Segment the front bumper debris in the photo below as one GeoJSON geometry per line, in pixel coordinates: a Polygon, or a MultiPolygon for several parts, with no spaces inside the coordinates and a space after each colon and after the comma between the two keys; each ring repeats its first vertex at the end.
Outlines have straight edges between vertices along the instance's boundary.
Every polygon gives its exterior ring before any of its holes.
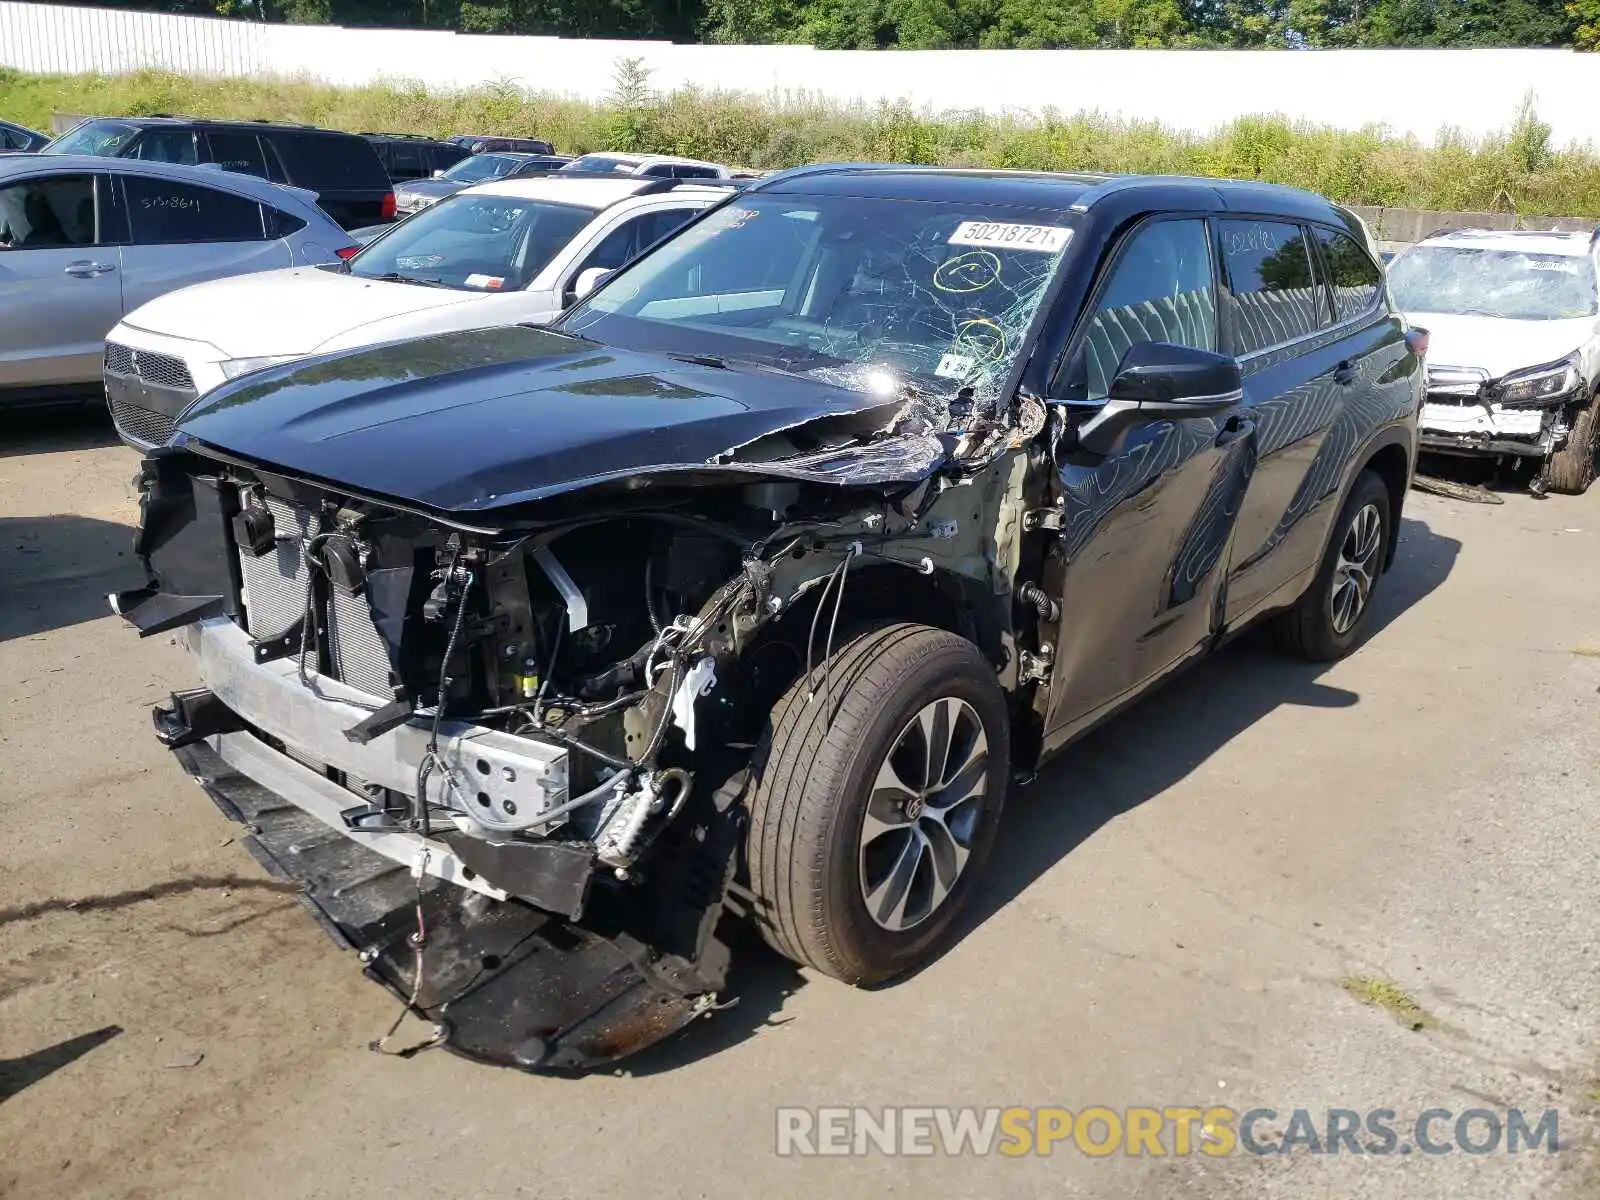
{"type": "Polygon", "coordinates": [[[1476,403],[1441,403],[1429,401],[1424,406],[1419,425],[1419,443],[1422,449],[1464,455],[1507,455],[1545,457],[1554,447],[1559,416],[1550,409],[1508,409],[1476,403]]]}
{"type": "MultiPolygon", "coordinates": [[[[367,975],[407,1002],[416,988],[415,1015],[444,1028],[448,1048],[475,1060],[528,1070],[577,1071],[606,1066],[666,1037],[712,1007],[726,969],[726,951],[715,940],[697,962],[657,953],[626,934],[608,935],[517,902],[494,903],[498,889],[462,875],[460,860],[430,843],[409,868],[400,861],[400,847],[424,850],[420,836],[400,830],[354,838],[327,818],[261,782],[272,752],[241,750],[253,736],[237,732],[192,742],[175,750],[177,758],[229,818],[245,826],[244,847],[273,875],[301,884],[301,901],[334,940],[358,952],[367,975]],[[416,987],[418,904],[427,933],[421,948],[422,984],[416,987]],[[414,874],[425,857],[425,880],[414,874]]],[[[316,790],[317,773],[288,759],[275,764],[284,782],[316,790]]],[[[339,805],[338,786],[321,779],[332,806],[339,805]]],[[[158,722],[172,723],[172,710],[158,710],[158,722]]]]}
{"type": "MultiPolygon", "coordinates": [[[[192,623],[178,637],[191,655],[206,688],[246,722],[317,762],[329,765],[363,782],[409,794],[415,791],[418,768],[431,733],[423,724],[403,724],[381,737],[363,743],[345,734],[371,715],[373,699],[338,681],[316,675],[311,689],[301,683],[296,655],[261,661],[248,634],[223,616],[192,623]]],[[[429,780],[430,801],[445,807],[448,786],[514,803],[525,813],[536,813],[563,803],[567,797],[567,752],[563,749],[464,722],[445,720],[440,726],[440,756],[444,768],[429,780]]]]}
{"type": "MultiPolygon", "coordinates": [[[[588,842],[483,839],[441,822],[427,835],[392,820],[370,820],[371,809],[347,783],[412,790],[428,729],[407,723],[371,741],[351,741],[344,732],[366,714],[357,692],[321,675],[302,685],[294,656],[259,662],[249,636],[225,618],[211,618],[180,629],[179,641],[193,656],[204,687],[177,694],[153,713],[157,735],[229,817],[245,825],[244,845],[269,872],[302,885],[302,899],[328,933],[359,953],[367,973],[444,1031],[446,1046],[472,1059],[530,1070],[567,1071],[603,1067],[666,1037],[714,1006],[726,972],[728,951],[712,934],[723,894],[711,888],[692,913],[697,935],[666,948],[640,940],[609,907],[609,896],[590,896],[595,854],[588,842]],[[412,939],[419,927],[427,931],[421,947],[412,939]]],[[[438,748],[448,770],[476,787],[508,789],[532,811],[566,798],[566,751],[468,723],[443,721],[438,748]]],[[[694,843],[693,850],[714,855],[725,879],[731,859],[731,824],[723,836],[694,843]]],[[[688,873],[706,877],[699,862],[688,873]]]]}

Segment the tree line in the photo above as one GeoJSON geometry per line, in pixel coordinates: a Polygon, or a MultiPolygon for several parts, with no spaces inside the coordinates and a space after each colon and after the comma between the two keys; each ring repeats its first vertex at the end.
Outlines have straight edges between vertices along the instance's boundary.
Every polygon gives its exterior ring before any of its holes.
{"type": "Polygon", "coordinates": [[[831,49],[1052,48],[1204,48],[1285,49],[1376,47],[1600,47],[1600,0],[144,0],[112,7],[301,23],[448,29],[465,32],[742,43],[803,43],[831,49]]]}

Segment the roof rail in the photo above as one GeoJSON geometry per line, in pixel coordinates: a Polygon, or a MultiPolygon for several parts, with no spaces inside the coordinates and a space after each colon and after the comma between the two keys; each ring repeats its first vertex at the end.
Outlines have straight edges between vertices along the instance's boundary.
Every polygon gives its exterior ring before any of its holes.
{"type": "Polygon", "coordinates": [[[836,162],[832,163],[815,163],[774,172],[761,178],[762,183],[801,178],[816,175],[843,173],[864,170],[891,170],[914,169],[912,164],[893,164],[877,162],[836,162]]]}

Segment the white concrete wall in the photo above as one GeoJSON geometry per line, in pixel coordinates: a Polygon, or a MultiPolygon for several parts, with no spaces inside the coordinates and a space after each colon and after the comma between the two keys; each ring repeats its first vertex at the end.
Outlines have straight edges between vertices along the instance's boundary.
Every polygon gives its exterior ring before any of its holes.
{"type": "Polygon", "coordinates": [[[1246,113],[1277,113],[1343,129],[1378,124],[1431,141],[1448,125],[1474,136],[1506,127],[1524,94],[1530,93],[1558,143],[1600,141],[1600,56],[1553,50],[1175,51],[1003,51],[829,52],[802,46],[732,47],[277,25],[0,1],[0,65],[47,72],[116,72],[148,67],[222,76],[283,75],[347,84],[390,78],[413,79],[440,90],[499,80],[527,89],[598,99],[608,91],[619,58],[643,58],[657,89],[689,86],[760,94],[779,101],[805,92],[841,101],[899,101],[939,110],[1102,112],[1202,132],[1246,113]]]}

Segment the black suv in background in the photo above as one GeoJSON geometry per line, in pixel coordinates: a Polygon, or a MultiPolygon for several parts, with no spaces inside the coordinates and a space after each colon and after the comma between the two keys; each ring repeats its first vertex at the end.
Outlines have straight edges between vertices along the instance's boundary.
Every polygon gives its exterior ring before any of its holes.
{"type": "Polygon", "coordinates": [[[469,156],[469,151],[460,145],[418,135],[398,134],[364,133],[362,135],[372,144],[391,180],[395,182],[433,177],[436,172],[444,171],[469,156]]]}
{"type": "Polygon", "coordinates": [[[83,154],[197,165],[213,164],[225,170],[252,175],[315,192],[320,206],[346,229],[393,220],[394,200],[391,181],[374,147],[360,135],[305,126],[275,124],[262,121],[221,121],[159,116],[155,117],[95,118],[85,120],[47,146],[45,154],[83,154]]]}
{"type": "Polygon", "coordinates": [[[466,149],[471,154],[495,152],[512,152],[543,155],[553,155],[555,151],[552,143],[540,139],[483,135],[456,135],[447,140],[466,149]]]}
{"type": "Polygon", "coordinates": [[[462,1052],[527,1067],[593,1066],[622,1056],[715,1008],[729,954],[715,935],[724,904],[751,919],[780,954],[852,984],[877,984],[928,964],[953,935],[992,845],[1010,782],[1257,619],[1273,619],[1287,649],[1314,662],[1342,658],[1371,630],[1416,454],[1426,335],[1406,328],[1355,218],[1312,193],[1251,183],[856,166],[804,168],[755,183],[635,259],[547,328],[510,324],[341,352],[245,375],[205,396],[177,422],[182,441],[146,459],[140,542],[152,583],[113,604],[143,634],[181,629],[202,681],[157,710],[156,729],[276,869],[295,878],[364,962],[462,1052]],[[444,879],[420,903],[410,867],[444,879]]]}

